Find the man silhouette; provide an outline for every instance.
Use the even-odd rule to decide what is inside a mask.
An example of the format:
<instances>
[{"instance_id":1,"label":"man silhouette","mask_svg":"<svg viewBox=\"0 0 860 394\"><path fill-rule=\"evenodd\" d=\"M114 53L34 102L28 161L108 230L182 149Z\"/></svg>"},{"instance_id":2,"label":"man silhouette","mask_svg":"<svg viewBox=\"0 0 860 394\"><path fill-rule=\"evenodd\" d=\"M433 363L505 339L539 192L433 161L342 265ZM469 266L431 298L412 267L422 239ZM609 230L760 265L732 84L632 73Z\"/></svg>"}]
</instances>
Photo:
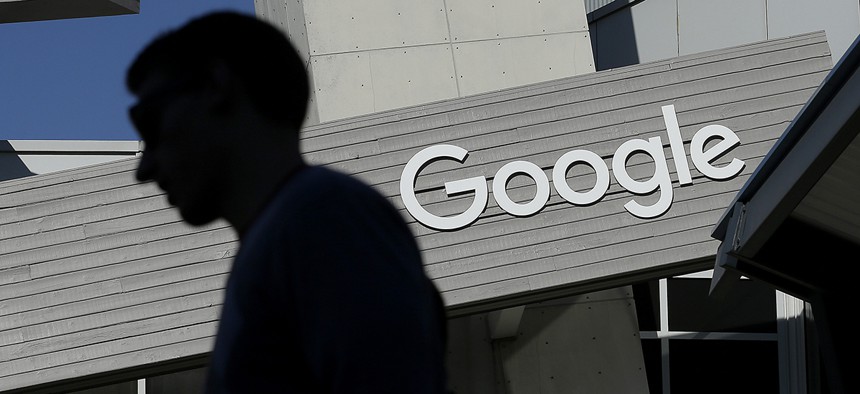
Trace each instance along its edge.
<instances>
[{"instance_id":1,"label":"man silhouette","mask_svg":"<svg viewBox=\"0 0 860 394\"><path fill-rule=\"evenodd\" d=\"M127 88L138 98L129 115L146 145L136 173L139 181L156 181L186 222L198 226L223 217L237 232L241 245L229 276L207 382L207 392L287 393L442 393L445 389L444 353L445 317L439 294L425 274L416 242L401 216L383 196L354 178L322 167L306 165L299 151L299 136L308 100L308 82L303 62L281 31L253 17L227 11L203 16L156 39L139 54L128 71Z\"/></svg>"}]
</instances>

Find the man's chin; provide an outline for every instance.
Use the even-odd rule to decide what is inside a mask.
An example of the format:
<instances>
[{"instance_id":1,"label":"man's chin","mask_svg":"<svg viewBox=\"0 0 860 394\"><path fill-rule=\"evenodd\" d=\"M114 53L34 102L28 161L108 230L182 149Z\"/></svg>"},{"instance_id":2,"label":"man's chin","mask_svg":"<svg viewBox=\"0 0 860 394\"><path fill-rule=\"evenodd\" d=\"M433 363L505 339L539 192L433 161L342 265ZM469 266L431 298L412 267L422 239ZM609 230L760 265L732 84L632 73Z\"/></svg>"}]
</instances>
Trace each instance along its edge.
<instances>
[{"instance_id":1,"label":"man's chin","mask_svg":"<svg viewBox=\"0 0 860 394\"><path fill-rule=\"evenodd\" d=\"M211 203L212 201L197 199L181 198L186 196L177 195L166 192L168 202L173 208L177 210L184 222L193 226L202 226L213 222L220 218L216 208ZM196 201L196 203L189 203L189 201Z\"/></svg>"},{"instance_id":2,"label":"man's chin","mask_svg":"<svg viewBox=\"0 0 860 394\"><path fill-rule=\"evenodd\" d=\"M182 216L183 221L190 225L195 226L201 226L206 225L218 219L217 215L197 210L182 209L180 206L179 210L181 218Z\"/></svg>"}]
</instances>

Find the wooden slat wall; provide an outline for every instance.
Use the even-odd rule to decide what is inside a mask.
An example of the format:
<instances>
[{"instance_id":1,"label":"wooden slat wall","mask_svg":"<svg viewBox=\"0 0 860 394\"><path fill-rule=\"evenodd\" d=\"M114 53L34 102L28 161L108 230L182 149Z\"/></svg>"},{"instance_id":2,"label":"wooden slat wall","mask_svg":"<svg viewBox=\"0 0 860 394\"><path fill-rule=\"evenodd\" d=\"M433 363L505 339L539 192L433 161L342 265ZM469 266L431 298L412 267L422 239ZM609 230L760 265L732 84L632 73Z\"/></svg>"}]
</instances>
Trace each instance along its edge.
<instances>
[{"instance_id":1,"label":"wooden slat wall","mask_svg":"<svg viewBox=\"0 0 860 394\"><path fill-rule=\"evenodd\" d=\"M452 315L558 294L597 290L632 280L706 268L718 247L709 232L737 191L832 67L824 33L814 33L432 104L317 125L303 130L303 148L310 160L355 174L387 195L408 220L423 249L427 270L441 291ZM0 183L0 390L30 386L166 361L207 352L214 334L225 278L238 246L234 232L221 221L199 229L184 225L152 184L138 185L132 177L137 160L128 160ZM460 213L471 201L468 197L446 198L442 189L443 182L481 175L490 179L501 166L513 160L529 160L549 173L556 159L571 149L589 149L609 161L616 148L629 139L662 136L670 169L674 169L659 107L674 103L685 142L702 126L719 123L738 133L742 144L731 153L747 163L742 175L720 183L701 176L691 164L694 184L683 187L674 184L674 202L668 213L648 221L626 213L622 204L631 199L646 203L656 196L633 196L613 180L606 197L596 204L582 208L564 202L554 190L544 211L527 218L512 217L499 209L491 193L488 208L474 224L460 231L438 232L415 222L403 207L398 187L403 165L419 150L435 144L454 144L471 151L465 165L442 160L427 167L417 179L418 198L432 213ZM512 198L531 198L534 187L516 177L508 189ZM635 155L628 165L630 174L649 177L654 165Z\"/></svg>"}]
</instances>

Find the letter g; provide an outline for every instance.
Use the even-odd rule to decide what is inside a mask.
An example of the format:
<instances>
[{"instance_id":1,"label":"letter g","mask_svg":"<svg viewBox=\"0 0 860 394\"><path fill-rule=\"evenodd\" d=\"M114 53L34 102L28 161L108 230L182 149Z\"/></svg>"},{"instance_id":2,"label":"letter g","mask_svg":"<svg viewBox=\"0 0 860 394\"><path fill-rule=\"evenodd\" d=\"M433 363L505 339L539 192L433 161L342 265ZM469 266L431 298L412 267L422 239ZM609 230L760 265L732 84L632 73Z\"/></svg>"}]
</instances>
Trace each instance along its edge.
<instances>
[{"instance_id":1,"label":"letter g","mask_svg":"<svg viewBox=\"0 0 860 394\"><path fill-rule=\"evenodd\" d=\"M485 209L488 201L488 193L486 177L481 176L445 183L446 195L451 196L457 194L474 191L476 196L470 207L464 212L454 216L442 217L431 214L420 205L416 197L414 187L419 171L429 163L444 158L454 159L462 164L469 152L464 149L453 145L434 145L420 151L409 160L402 173L400 183L400 192L402 200L407 210L416 220L429 227L440 230L453 230L465 227L474 222Z\"/></svg>"}]
</instances>

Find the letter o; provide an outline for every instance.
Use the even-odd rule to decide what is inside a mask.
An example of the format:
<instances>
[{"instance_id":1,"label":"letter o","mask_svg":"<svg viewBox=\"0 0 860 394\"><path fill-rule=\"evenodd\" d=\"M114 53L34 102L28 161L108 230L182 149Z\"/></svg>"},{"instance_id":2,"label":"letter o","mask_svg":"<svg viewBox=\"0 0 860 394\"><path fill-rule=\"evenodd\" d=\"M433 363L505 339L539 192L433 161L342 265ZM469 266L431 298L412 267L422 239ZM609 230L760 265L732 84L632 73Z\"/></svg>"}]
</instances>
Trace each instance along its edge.
<instances>
[{"instance_id":1,"label":"letter o","mask_svg":"<svg viewBox=\"0 0 860 394\"><path fill-rule=\"evenodd\" d=\"M534 214L543 208L548 200L550 191L548 179L542 169L533 163L525 161L515 161L505 165L497 171L493 181L493 192L498 205L504 210L514 216L526 216ZM530 202L524 204L513 202L506 193L506 185L509 179L516 174L524 174L529 176L535 181L537 189L535 196Z\"/></svg>"},{"instance_id":2,"label":"letter o","mask_svg":"<svg viewBox=\"0 0 860 394\"><path fill-rule=\"evenodd\" d=\"M609 170L606 164L599 155L593 152L585 150L576 150L565 153L558 159L553 169L553 182L557 191L564 199L573 204L578 205L587 205L595 202L602 198L608 189L610 182ZM578 163L583 163L591 166L594 170L597 177L594 187L587 192L583 193L572 190L567 182L567 172L571 167Z\"/></svg>"}]
</instances>

